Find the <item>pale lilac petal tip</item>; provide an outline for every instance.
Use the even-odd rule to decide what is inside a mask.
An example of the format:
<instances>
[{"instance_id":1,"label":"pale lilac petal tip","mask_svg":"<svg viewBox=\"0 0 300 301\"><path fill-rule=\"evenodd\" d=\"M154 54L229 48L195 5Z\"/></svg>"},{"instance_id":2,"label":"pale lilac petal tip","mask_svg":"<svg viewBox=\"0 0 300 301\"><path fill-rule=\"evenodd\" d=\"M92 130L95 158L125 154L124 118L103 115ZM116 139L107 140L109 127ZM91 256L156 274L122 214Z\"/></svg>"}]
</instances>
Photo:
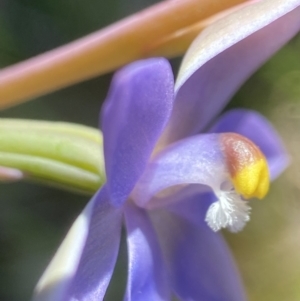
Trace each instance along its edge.
<instances>
[{"instance_id":1,"label":"pale lilac petal tip","mask_svg":"<svg viewBox=\"0 0 300 301\"><path fill-rule=\"evenodd\" d=\"M130 192L141 174L158 139L168 120L173 106L173 99L174 87L172 70L167 60L160 58L155 58L133 63L122 69L114 77L111 88L102 111L102 126L104 137L104 145L107 185L111 200L115 204L120 204L124 202Z\"/></svg>"},{"instance_id":2,"label":"pale lilac petal tip","mask_svg":"<svg viewBox=\"0 0 300 301\"><path fill-rule=\"evenodd\" d=\"M177 298L182 301L199 300L245 301L246 299L240 277L238 273L229 250L221 235L213 232L211 230L204 221L206 211L208 207L214 199L212 194L205 194L207 195L197 196L188 200L183 200L167 210L157 210L151 215L154 221L155 227L160 239L167 265L173 291Z\"/></svg>"},{"instance_id":3,"label":"pale lilac petal tip","mask_svg":"<svg viewBox=\"0 0 300 301\"><path fill-rule=\"evenodd\" d=\"M271 124L260 114L254 111L242 109L236 109L227 112L221 116L214 126L210 130L210 132L236 132L252 140L255 144L259 146L261 150L267 158L271 179L274 179L280 175L288 165L289 161L289 157L278 134Z\"/></svg>"},{"instance_id":4,"label":"pale lilac petal tip","mask_svg":"<svg viewBox=\"0 0 300 301\"><path fill-rule=\"evenodd\" d=\"M260 1L240 11L208 29L198 39L198 45L190 50L186 55L196 62L187 63L183 62L182 66L189 66L182 72L188 74L187 78L179 75L176 88L177 94L173 112L162 141L167 144L203 130L213 118L219 113L243 82L268 59L300 30L300 6L300 2L296 0L288 1L276 0L273 6L272 0ZM264 12L258 8L266 4L272 7L272 11ZM228 32L225 31L228 26Z\"/></svg>"},{"instance_id":5,"label":"pale lilac petal tip","mask_svg":"<svg viewBox=\"0 0 300 301\"><path fill-rule=\"evenodd\" d=\"M129 262L129 268L126 292L124 301L166 301L170 300L169 288L161 252L154 230L147 214L144 210L138 208L132 204L128 204L125 208L125 221L127 233L127 238Z\"/></svg>"},{"instance_id":6,"label":"pale lilac petal tip","mask_svg":"<svg viewBox=\"0 0 300 301\"><path fill-rule=\"evenodd\" d=\"M113 207L109 201L105 185L94 197L94 203L90 222L88 235L85 243L74 279L72 281L67 293L66 297L63 301L83 300L96 301L102 301L104 296L113 272L118 252L121 232L122 214L120 208Z\"/></svg>"}]
</instances>

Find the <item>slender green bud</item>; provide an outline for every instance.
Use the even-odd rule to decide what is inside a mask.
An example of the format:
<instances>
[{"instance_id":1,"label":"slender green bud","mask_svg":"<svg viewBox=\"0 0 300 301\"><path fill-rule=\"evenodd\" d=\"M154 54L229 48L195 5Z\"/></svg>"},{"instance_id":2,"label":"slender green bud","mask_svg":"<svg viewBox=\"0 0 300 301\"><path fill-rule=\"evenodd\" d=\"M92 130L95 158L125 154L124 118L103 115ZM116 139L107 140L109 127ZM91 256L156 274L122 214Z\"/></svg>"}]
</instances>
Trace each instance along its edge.
<instances>
[{"instance_id":1,"label":"slender green bud","mask_svg":"<svg viewBox=\"0 0 300 301\"><path fill-rule=\"evenodd\" d=\"M68 189L89 193L93 193L105 182L105 176L103 152L102 136L99 130L89 127L70 123L38 121L11 119L0 119L0 166L4 167L2 177L0 167L0 180L9 178L10 173L12 181L18 178L12 176L17 175L21 178L38 181Z\"/></svg>"}]
</instances>

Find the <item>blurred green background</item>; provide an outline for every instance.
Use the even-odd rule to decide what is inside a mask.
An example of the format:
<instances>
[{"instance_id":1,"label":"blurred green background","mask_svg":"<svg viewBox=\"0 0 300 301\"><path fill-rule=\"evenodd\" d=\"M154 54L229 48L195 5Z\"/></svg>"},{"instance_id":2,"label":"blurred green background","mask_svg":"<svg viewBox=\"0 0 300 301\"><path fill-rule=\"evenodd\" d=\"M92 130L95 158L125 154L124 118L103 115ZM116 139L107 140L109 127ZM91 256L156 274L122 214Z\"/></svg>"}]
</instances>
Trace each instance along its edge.
<instances>
[{"instance_id":1,"label":"blurred green background","mask_svg":"<svg viewBox=\"0 0 300 301\"><path fill-rule=\"evenodd\" d=\"M300 239L298 227L300 216L300 206L298 200L300 185L300 134L300 61L299 57L300 39L299 34L245 83L228 107L243 107L258 110L269 118L281 134L292 159L290 168L273 184L268 197L262 201L253 201L251 221L240 234L224 233L232 249L242 275L250 301L274 301L279 300L300 301ZM35 285L73 221L87 202L89 197L80 196L52 188L37 186L29 183L0 184L1 197L0 202L0 301L29 300ZM0 68L25 59L68 42L96 30L155 2L150 0L50 0L0 0ZM11 117L75 122L97 127L99 110L109 85L111 73L34 100L25 104L0 112L0 117ZM108 300L117 300L117 296L122 296L122 292L112 288ZM122 251L119 271L124 270L125 264L126 252ZM175 71L180 60L173 60Z\"/></svg>"}]
</instances>

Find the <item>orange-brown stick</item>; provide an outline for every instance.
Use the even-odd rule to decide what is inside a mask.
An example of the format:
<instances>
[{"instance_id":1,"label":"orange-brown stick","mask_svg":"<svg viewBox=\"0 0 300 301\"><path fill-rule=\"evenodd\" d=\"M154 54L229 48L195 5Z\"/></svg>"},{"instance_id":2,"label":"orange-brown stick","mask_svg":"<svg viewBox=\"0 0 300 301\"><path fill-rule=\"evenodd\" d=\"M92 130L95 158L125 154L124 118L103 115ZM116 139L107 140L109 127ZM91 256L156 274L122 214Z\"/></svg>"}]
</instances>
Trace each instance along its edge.
<instances>
[{"instance_id":1,"label":"orange-brown stick","mask_svg":"<svg viewBox=\"0 0 300 301\"><path fill-rule=\"evenodd\" d=\"M245 1L246 0L168 0L153 6L103 29L73 42L10 67L3 69L0 73L0 107L4 108L73 84L113 70L129 62L146 56L144 52L154 42L165 37L178 30L208 17L227 8Z\"/></svg>"}]
</instances>

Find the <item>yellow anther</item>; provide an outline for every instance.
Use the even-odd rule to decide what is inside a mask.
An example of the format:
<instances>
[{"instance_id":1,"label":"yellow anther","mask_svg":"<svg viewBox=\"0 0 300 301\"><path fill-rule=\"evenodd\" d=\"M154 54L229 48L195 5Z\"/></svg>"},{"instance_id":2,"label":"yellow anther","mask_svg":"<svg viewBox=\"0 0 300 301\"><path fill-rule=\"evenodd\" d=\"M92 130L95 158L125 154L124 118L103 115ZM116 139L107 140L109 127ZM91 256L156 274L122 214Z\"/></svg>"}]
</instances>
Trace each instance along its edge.
<instances>
[{"instance_id":1,"label":"yellow anther","mask_svg":"<svg viewBox=\"0 0 300 301\"><path fill-rule=\"evenodd\" d=\"M264 198L268 191L269 187L269 175L267 163L265 158L263 158L255 162L248 166L246 166L239 171L232 177L232 181L236 191L240 194L247 199L254 197L256 197L260 199Z\"/></svg>"},{"instance_id":2,"label":"yellow anther","mask_svg":"<svg viewBox=\"0 0 300 301\"><path fill-rule=\"evenodd\" d=\"M269 172L267 162L265 157L258 147L251 141L245 137L234 133L225 133L221 135L221 141L222 149L224 153L227 165L232 182L236 191L245 198L248 199L254 197L261 199L267 194L269 187L270 180L269 177Z\"/></svg>"}]
</instances>

